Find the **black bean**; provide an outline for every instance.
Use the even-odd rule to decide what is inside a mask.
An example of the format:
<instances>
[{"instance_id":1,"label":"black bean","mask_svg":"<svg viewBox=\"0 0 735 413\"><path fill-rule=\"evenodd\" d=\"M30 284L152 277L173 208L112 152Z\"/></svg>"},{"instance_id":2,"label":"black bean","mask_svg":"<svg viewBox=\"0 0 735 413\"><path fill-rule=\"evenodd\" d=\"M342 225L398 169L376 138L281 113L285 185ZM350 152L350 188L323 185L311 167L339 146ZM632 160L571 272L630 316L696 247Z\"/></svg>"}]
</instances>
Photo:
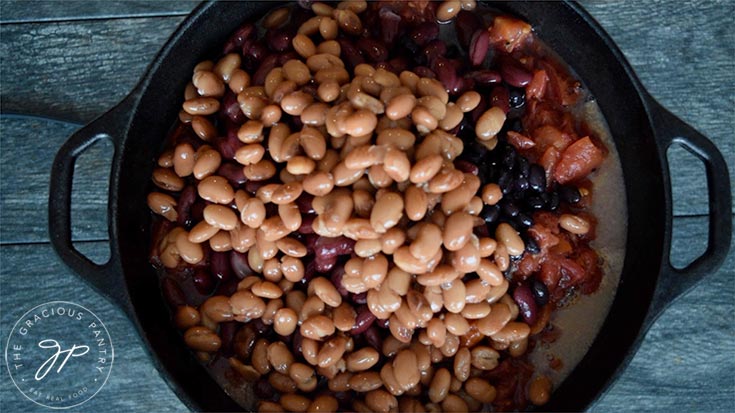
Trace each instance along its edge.
<instances>
[{"instance_id":1,"label":"black bean","mask_svg":"<svg viewBox=\"0 0 735 413\"><path fill-rule=\"evenodd\" d=\"M508 171L503 171L500 175L497 182L501 189L504 195L506 195L511 191L513 182L512 172Z\"/></svg>"},{"instance_id":2,"label":"black bean","mask_svg":"<svg viewBox=\"0 0 735 413\"><path fill-rule=\"evenodd\" d=\"M541 192L545 190L546 186L546 180L544 168L537 164L532 164L529 169L528 178L529 187L533 190L537 192Z\"/></svg>"},{"instance_id":3,"label":"black bean","mask_svg":"<svg viewBox=\"0 0 735 413\"><path fill-rule=\"evenodd\" d=\"M531 209L533 210L537 210L541 209L545 206L545 202L544 201L541 197L537 196L530 196L525 199L526 206Z\"/></svg>"},{"instance_id":4,"label":"black bean","mask_svg":"<svg viewBox=\"0 0 735 413\"><path fill-rule=\"evenodd\" d=\"M516 192L522 192L528 189L529 188L529 184L527 178L523 176L517 176L514 180L513 190Z\"/></svg>"},{"instance_id":5,"label":"black bean","mask_svg":"<svg viewBox=\"0 0 735 413\"><path fill-rule=\"evenodd\" d=\"M500 205L495 205L491 206L489 205L485 205L482 210L480 215L487 224L494 223L498 218L500 214Z\"/></svg>"},{"instance_id":6,"label":"black bean","mask_svg":"<svg viewBox=\"0 0 735 413\"><path fill-rule=\"evenodd\" d=\"M548 205L547 205L549 210L554 211L559 207L559 197L557 193L556 192L552 192L549 197Z\"/></svg>"},{"instance_id":7,"label":"black bean","mask_svg":"<svg viewBox=\"0 0 735 413\"><path fill-rule=\"evenodd\" d=\"M525 250L530 253L533 254L537 254L540 252L540 248L534 238L529 236L525 241Z\"/></svg>"},{"instance_id":8,"label":"black bean","mask_svg":"<svg viewBox=\"0 0 735 413\"><path fill-rule=\"evenodd\" d=\"M503 150L502 161L502 165L504 169L509 170L513 170L515 166L516 161L517 153L513 147L507 144Z\"/></svg>"},{"instance_id":9,"label":"black bean","mask_svg":"<svg viewBox=\"0 0 735 413\"><path fill-rule=\"evenodd\" d=\"M528 159L523 156L518 156L516 162L516 169L517 173L521 176L526 177L529 175L530 169L530 164L528 160Z\"/></svg>"},{"instance_id":10,"label":"black bean","mask_svg":"<svg viewBox=\"0 0 735 413\"><path fill-rule=\"evenodd\" d=\"M521 212L517 215L516 220L517 222L524 227L528 227L532 226L534 222L532 217L522 212Z\"/></svg>"},{"instance_id":11,"label":"black bean","mask_svg":"<svg viewBox=\"0 0 735 413\"><path fill-rule=\"evenodd\" d=\"M558 194L561 201L568 203L578 203L581 199L581 195L577 187L571 186L561 186L558 190Z\"/></svg>"},{"instance_id":12,"label":"black bean","mask_svg":"<svg viewBox=\"0 0 735 413\"><path fill-rule=\"evenodd\" d=\"M511 88L509 92L509 104L511 108L516 109L522 107L525 103L525 90L520 88Z\"/></svg>"},{"instance_id":13,"label":"black bean","mask_svg":"<svg viewBox=\"0 0 735 413\"><path fill-rule=\"evenodd\" d=\"M500 204L501 206L501 212L505 215L511 217L516 217L520 213L520 209L514 203L503 200Z\"/></svg>"},{"instance_id":14,"label":"black bean","mask_svg":"<svg viewBox=\"0 0 735 413\"><path fill-rule=\"evenodd\" d=\"M532 292L536 302L540 305L543 306L547 304L549 300L549 294L547 286L542 282L538 279L534 278L530 285L531 291Z\"/></svg>"}]
</instances>

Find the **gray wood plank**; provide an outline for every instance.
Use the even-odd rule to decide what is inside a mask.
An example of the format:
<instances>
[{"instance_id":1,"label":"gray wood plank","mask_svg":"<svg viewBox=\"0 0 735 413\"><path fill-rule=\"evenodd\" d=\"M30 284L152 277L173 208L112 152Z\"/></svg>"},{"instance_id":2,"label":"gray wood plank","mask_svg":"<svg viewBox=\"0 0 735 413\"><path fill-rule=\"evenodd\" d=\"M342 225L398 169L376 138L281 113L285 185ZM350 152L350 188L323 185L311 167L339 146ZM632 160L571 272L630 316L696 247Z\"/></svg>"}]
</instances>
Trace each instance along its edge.
<instances>
[{"instance_id":1,"label":"gray wood plank","mask_svg":"<svg viewBox=\"0 0 735 413\"><path fill-rule=\"evenodd\" d=\"M728 412L735 397L735 329L731 316L735 310L735 284L732 280L735 256L732 250L724 266L671 306L649 331L636 355L627 369L599 402L592 407L591 411L649 411L653 412L692 411ZM97 396L74 411L116 411L137 412L186 410L148 362L133 327L119 310L95 293L60 263L46 243L40 245L0 246L0 283L3 287L3 299L0 305L0 328L8 332L18 317L33 306L52 300L69 300L88 307L107 325L116 349L116 359L109 382ZM675 241L675 252L700 242L705 226L704 218L677 218L677 224L681 224L680 237ZM0 387L0 396L7 411L21 412L40 411L12 386L4 385ZM104 254L105 242L87 243L87 253L94 258ZM0 382L7 383L7 371L4 367L0 371Z\"/></svg>"},{"instance_id":2,"label":"gray wood plank","mask_svg":"<svg viewBox=\"0 0 735 413\"><path fill-rule=\"evenodd\" d=\"M3 69L0 75L0 92L4 111L44 115L84 123L93 119L122 99L135 85L152 59L179 23L184 17L172 17L122 19L53 23L35 23L4 25L0 26L0 58L3 62Z\"/></svg>"},{"instance_id":3,"label":"gray wood plank","mask_svg":"<svg viewBox=\"0 0 735 413\"><path fill-rule=\"evenodd\" d=\"M156 1L126 0L122 1L76 0L62 2L45 0L9 0L4 0L1 6L0 24L30 22L79 20L94 19L184 15L189 13L199 2L198 0L164 1Z\"/></svg>"},{"instance_id":4,"label":"gray wood plank","mask_svg":"<svg viewBox=\"0 0 735 413\"><path fill-rule=\"evenodd\" d=\"M0 152L0 215L0 244L38 242L48 241L47 207L48 203L50 169L56 152L67 138L76 130L79 126L39 119L19 118L8 116L0 116L0 124L2 148ZM107 239L107 189L109 185L109 169L113 150L110 141L99 141L81 155L75 166L75 177L72 196L73 200L72 208L73 240L94 240Z\"/></svg>"},{"instance_id":5,"label":"gray wood plank","mask_svg":"<svg viewBox=\"0 0 735 413\"><path fill-rule=\"evenodd\" d=\"M729 0L690 1L654 0L643 2L619 0L582 0L583 5L601 24L620 48L649 92L666 108L715 142L728 161L731 182L735 182L735 140L732 133L735 129L735 35L732 29L735 2ZM675 213L679 215L696 215L706 212L706 196L702 198L703 179L686 181L701 166L683 151L675 151L670 157L673 174L683 182L674 190Z\"/></svg>"},{"instance_id":6,"label":"gray wood plank","mask_svg":"<svg viewBox=\"0 0 735 413\"><path fill-rule=\"evenodd\" d=\"M108 381L96 396L84 404L68 410L72 412L138 412L156 411L164 412L185 411L184 407L161 378L150 362L134 327L122 312L95 292L78 278L57 259L49 244L0 247L0 283L3 287L0 320L0 328L3 332L3 344L16 321L27 311L36 306L51 301L70 301L88 308L103 322L108 330L115 352L115 358ZM3 405L2 410L8 412L41 412L50 410L36 405L28 400L11 384L6 366L0 367L0 399ZM85 250L90 256L99 258L104 256L107 243L93 242L87 243ZM59 329L58 338L63 339L65 332ZM74 363L68 363L67 368L75 369Z\"/></svg>"}]
</instances>

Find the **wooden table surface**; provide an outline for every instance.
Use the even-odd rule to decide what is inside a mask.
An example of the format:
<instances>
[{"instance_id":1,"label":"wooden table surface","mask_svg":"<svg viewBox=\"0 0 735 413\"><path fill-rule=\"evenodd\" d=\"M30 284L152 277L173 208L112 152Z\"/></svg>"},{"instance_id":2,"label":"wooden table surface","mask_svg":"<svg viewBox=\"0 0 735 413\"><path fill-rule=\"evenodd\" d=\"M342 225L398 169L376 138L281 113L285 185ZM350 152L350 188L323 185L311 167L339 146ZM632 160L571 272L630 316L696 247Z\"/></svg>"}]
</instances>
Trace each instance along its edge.
<instances>
[{"instance_id":1,"label":"wooden table surface","mask_svg":"<svg viewBox=\"0 0 735 413\"><path fill-rule=\"evenodd\" d=\"M1 1L0 6L0 96L3 104L0 119L0 322L3 345L15 321L30 308L50 300L70 300L91 309L106 323L117 352L109 382L94 398L73 411L179 411L186 410L150 364L133 327L123 313L74 276L52 252L47 232L47 204L51 159L74 129L100 115L128 93L163 43L196 4L191 1L168 2L126 1ZM584 2L585 6L616 41L651 94L674 113L710 138L726 156L732 182L735 150L735 35L733 30L734 0L710 1L638 0ZM735 401L735 259L731 250L725 265L672 305L652 327L634 359L609 392L590 408L594 411L732 411ZM107 253L106 211L107 175L112 148L102 143L85 152L77 163L74 182L73 237L78 248L95 259L103 262ZM685 264L705 250L707 205L703 165L681 148L670 151L674 195L675 231L672 257L675 264ZM6 368L0 368L0 399L3 411L47 411L27 400L11 385Z\"/></svg>"}]
</instances>

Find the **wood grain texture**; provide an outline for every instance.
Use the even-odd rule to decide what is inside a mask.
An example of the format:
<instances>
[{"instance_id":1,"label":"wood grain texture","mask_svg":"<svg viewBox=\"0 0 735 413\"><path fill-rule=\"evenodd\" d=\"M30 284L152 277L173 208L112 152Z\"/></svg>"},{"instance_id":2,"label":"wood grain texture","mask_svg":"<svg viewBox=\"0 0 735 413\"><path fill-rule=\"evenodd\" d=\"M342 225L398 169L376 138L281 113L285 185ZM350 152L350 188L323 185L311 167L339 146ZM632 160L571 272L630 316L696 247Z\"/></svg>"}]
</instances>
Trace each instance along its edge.
<instances>
[{"instance_id":1,"label":"wood grain texture","mask_svg":"<svg viewBox=\"0 0 735 413\"><path fill-rule=\"evenodd\" d=\"M2 14L0 18L0 24L28 22L81 20L95 19L143 17L158 16L185 15L200 2L195 0L163 1L144 1L140 0L132 1L128 0L122 1L93 1L79 0L65 1L62 6L59 1L37 0L5 0L2 4Z\"/></svg>"},{"instance_id":2,"label":"wood grain texture","mask_svg":"<svg viewBox=\"0 0 735 413\"><path fill-rule=\"evenodd\" d=\"M118 19L72 22L30 23L6 25L0 25L0 59L4 62L0 78L3 111L43 115L83 123L91 121L122 99L135 85L148 65L183 17Z\"/></svg>"}]
</instances>

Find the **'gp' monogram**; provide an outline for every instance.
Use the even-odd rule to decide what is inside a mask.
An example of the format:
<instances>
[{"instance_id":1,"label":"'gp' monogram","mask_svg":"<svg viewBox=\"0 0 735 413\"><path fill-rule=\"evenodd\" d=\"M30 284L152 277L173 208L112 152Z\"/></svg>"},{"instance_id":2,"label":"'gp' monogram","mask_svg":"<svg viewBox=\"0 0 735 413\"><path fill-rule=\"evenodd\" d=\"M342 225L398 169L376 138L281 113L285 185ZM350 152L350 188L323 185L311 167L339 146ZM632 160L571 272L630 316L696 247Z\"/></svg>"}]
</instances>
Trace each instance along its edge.
<instances>
[{"instance_id":1,"label":"'gp' monogram","mask_svg":"<svg viewBox=\"0 0 735 413\"><path fill-rule=\"evenodd\" d=\"M85 345L73 345L69 350L62 350L60 345L56 340L50 339L39 341L38 346L45 349L55 349L55 353L39 367L35 374L35 380L40 381L44 379L48 373L54 366L59 358L60 355L65 354L65 357L56 371L60 373L70 357L79 357L89 353L89 347Z\"/></svg>"}]
</instances>

